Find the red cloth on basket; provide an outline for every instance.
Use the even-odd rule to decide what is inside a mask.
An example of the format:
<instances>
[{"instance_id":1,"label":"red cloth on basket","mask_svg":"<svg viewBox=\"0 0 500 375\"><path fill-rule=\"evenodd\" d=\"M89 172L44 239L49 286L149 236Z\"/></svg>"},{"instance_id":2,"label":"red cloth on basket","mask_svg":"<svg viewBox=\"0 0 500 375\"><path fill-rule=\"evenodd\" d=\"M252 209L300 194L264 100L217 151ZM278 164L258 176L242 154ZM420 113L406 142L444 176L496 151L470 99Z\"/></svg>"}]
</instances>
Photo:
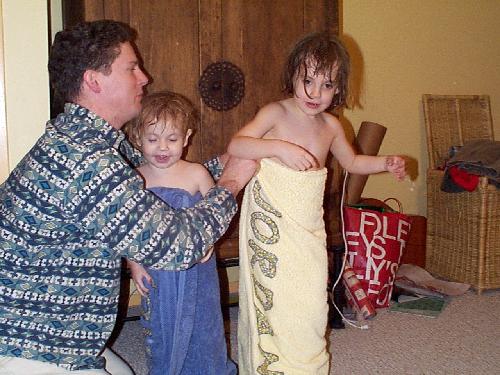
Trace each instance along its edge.
<instances>
[{"instance_id":1,"label":"red cloth on basket","mask_svg":"<svg viewBox=\"0 0 500 375\"><path fill-rule=\"evenodd\" d=\"M452 166L448 168L448 172L450 176L454 183L466 190L470 192L475 190L479 182L479 176L477 175L471 174L457 166Z\"/></svg>"}]
</instances>

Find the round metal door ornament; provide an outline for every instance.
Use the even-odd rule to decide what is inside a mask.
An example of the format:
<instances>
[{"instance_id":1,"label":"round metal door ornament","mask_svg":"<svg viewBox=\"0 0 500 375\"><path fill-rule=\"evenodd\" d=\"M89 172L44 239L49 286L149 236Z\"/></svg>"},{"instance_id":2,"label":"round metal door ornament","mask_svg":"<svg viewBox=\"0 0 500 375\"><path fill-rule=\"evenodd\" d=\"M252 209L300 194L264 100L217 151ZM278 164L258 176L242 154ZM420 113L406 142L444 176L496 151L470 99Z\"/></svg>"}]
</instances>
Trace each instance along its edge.
<instances>
[{"instance_id":1,"label":"round metal door ornament","mask_svg":"<svg viewBox=\"0 0 500 375\"><path fill-rule=\"evenodd\" d=\"M219 61L208 65L204 71L199 81L198 86L200 95L204 103L209 107L218 111L226 111L238 105L244 95L245 87L245 82L244 75L240 68L228 61Z\"/></svg>"}]
</instances>

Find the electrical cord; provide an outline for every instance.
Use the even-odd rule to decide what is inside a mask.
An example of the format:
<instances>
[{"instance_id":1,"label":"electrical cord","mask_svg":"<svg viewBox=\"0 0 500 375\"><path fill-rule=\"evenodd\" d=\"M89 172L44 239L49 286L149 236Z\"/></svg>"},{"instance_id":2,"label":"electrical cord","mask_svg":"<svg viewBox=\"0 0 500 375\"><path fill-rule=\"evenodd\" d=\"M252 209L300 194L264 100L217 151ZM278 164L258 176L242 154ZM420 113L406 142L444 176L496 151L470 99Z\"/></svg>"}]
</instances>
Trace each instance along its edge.
<instances>
[{"instance_id":1,"label":"electrical cord","mask_svg":"<svg viewBox=\"0 0 500 375\"><path fill-rule=\"evenodd\" d=\"M344 255L341 270L331 289L332 293L335 288L341 280L347 257L347 242L345 232L344 212L343 209L345 193L347 179L348 175L348 171L345 171L344 181L343 182L341 199L340 206L340 211L341 225L342 235L344 246ZM360 329L365 330L369 328L369 326L365 324L363 325L358 325L357 322L346 318L335 303L334 299L331 298L333 305L342 318L344 322L353 327Z\"/></svg>"}]
</instances>

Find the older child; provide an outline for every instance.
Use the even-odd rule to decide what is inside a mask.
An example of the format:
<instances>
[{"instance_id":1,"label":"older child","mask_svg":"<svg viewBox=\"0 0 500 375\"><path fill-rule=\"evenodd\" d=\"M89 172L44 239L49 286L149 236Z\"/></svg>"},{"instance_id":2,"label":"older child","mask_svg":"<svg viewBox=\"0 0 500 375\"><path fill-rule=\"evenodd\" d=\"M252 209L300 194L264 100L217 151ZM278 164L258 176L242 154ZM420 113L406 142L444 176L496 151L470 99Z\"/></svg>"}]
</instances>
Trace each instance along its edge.
<instances>
[{"instance_id":1,"label":"older child","mask_svg":"<svg viewBox=\"0 0 500 375\"><path fill-rule=\"evenodd\" d=\"M215 258L208 254L202 262L185 271L167 271L151 268L146 271L140 264L129 262L132 276L143 299L145 314L142 320L147 332L146 342L150 358L150 375L213 375L236 374L236 366L228 359L220 303L219 285ZM128 130L131 142L141 150L146 162L137 169L145 181L146 188L153 192L175 209L180 209L193 206L214 184L209 172L201 165L183 160L182 156L195 123L195 111L191 103L181 95L170 92L161 92L146 97L143 101L143 108L137 119L130 126Z\"/></svg>"},{"instance_id":2,"label":"older child","mask_svg":"<svg viewBox=\"0 0 500 375\"><path fill-rule=\"evenodd\" d=\"M238 336L240 374L329 374L329 364L325 335L327 319L327 269L326 238L322 209L326 172L325 163L328 153L332 153L349 173L366 174L389 171L401 180L405 175L404 159L396 156L373 156L355 155L338 119L326 111L346 104L349 68L349 55L339 40L324 34L312 34L299 41L289 56L285 67L284 78L285 89L291 97L265 106L257 113L256 117L239 131L229 143L229 153L242 158L261 159L259 171L246 188L240 219L240 306Z\"/></svg>"}]
</instances>

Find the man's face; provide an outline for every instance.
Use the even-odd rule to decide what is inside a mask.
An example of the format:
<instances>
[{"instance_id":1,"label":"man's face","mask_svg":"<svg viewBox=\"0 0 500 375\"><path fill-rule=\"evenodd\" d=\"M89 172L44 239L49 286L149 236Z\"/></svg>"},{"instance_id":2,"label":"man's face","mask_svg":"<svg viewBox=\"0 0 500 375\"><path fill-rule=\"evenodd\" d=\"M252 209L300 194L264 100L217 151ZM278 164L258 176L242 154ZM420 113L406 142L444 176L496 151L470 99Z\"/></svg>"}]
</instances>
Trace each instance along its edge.
<instances>
[{"instance_id":1,"label":"man's face","mask_svg":"<svg viewBox=\"0 0 500 375\"><path fill-rule=\"evenodd\" d=\"M111 66L111 73L107 75L101 72L99 81L101 90L99 94L100 98L101 104L106 106L106 111L111 114L106 118L115 128L119 129L128 121L137 116L141 108L141 102L143 95L143 87L148 83L148 79L139 66L137 57L130 43L127 42L120 45L120 53Z\"/></svg>"}]
</instances>

